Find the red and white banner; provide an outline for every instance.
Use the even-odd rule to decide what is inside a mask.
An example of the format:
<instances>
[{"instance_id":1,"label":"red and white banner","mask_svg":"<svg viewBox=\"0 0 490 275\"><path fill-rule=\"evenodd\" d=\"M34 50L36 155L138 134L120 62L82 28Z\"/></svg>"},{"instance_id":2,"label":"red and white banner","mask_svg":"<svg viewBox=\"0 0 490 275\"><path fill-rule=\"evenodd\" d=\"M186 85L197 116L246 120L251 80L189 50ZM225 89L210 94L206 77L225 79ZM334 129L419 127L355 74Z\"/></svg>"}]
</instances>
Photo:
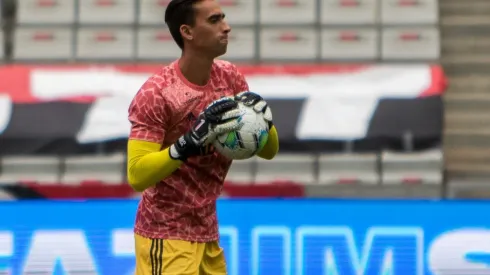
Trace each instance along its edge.
<instances>
[{"instance_id":1,"label":"red and white banner","mask_svg":"<svg viewBox=\"0 0 490 275\"><path fill-rule=\"evenodd\" d=\"M316 65L302 66L270 66L243 66L238 68L245 74L251 89L269 99L306 99L296 131L298 138L315 138L328 136L334 138L357 138L363 136L366 130L366 122L372 114L380 98L411 98L441 94L446 86L441 67L426 65L397 65L345 66ZM0 68L0 105L2 110L0 114L0 129L6 129L10 115L10 108L13 103L31 103L57 101L73 101L93 104L88 113L82 130L78 134L79 141L83 143L105 138L116 138L127 135L129 127L127 119L124 115L133 96L150 75L161 67L151 65L121 66L35 66L13 65ZM318 127L315 117L322 117L325 127ZM109 108L114 111L106 112Z\"/></svg>"},{"instance_id":2,"label":"red and white banner","mask_svg":"<svg viewBox=\"0 0 490 275\"><path fill-rule=\"evenodd\" d=\"M446 81L441 66L424 65L275 65L253 66L238 66L239 70L246 76L252 90L256 91L265 97L294 98L302 98L321 95L354 97L365 96L387 96L402 97L425 96L441 94L445 89ZM59 66L49 65L9 65L0 67L0 96L9 98L11 102L20 103L33 103L42 101L65 100L86 102L99 97L132 97L148 77L159 69L161 65L95 65Z\"/></svg>"},{"instance_id":3,"label":"red and white banner","mask_svg":"<svg viewBox=\"0 0 490 275\"><path fill-rule=\"evenodd\" d=\"M297 142L316 140L329 141L362 140L375 140L382 137L398 138L409 130L415 138L438 138L442 127L442 105L437 99L445 90L446 82L442 67L424 64L414 65L286 65L238 66L239 70L245 75L251 90L264 96L273 109L275 123L281 133L282 144L294 148ZM0 152L21 144L14 141L43 137L48 144L50 140L73 138L77 144L93 144L128 138L130 126L127 117L128 107L134 95L151 74L157 71L162 65L106 65L44 66L11 65L0 67L0 137L13 142L10 148L0 148Z\"/></svg>"}]
</instances>

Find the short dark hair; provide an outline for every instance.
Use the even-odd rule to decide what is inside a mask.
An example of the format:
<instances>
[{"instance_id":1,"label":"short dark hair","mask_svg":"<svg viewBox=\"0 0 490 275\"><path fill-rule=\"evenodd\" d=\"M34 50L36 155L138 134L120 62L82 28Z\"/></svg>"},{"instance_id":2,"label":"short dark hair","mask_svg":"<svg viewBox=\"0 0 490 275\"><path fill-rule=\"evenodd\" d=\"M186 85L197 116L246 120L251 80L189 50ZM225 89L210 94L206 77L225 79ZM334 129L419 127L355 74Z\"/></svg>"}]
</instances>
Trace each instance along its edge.
<instances>
[{"instance_id":1,"label":"short dark hair","mask_svg":"<svg viewBox=\"0 0 490 275\"><path fill-rule=\"evenodd\" d=\"M194 25L195 21L195 10L193 5L201 0L172 0L168 5L165 12L165 21L173 38L179 47L179 48L184 49L184 41L182 36L180 32L180 27L185 24L186 25Z\"/></svg>"}]
</instances>

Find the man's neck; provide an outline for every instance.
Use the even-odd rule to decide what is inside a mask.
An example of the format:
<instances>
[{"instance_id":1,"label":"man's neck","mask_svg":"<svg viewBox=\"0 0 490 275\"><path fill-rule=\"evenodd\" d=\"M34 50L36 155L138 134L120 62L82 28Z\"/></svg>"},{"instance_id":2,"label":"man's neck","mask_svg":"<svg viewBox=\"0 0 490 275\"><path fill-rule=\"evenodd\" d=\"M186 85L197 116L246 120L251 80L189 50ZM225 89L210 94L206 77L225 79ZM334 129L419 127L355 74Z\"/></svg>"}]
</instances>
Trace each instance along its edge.
<instances>
[{"instance_id":1,"label":"man's neck","mask_svg":"<svg viewBox=\"0 0 490 275\"><path fill-rule=\"evenodd\" d=\"M190 82L197 85L202 86L207 84L210 78L211 68L214 60L200 55L187 52L185 52L182 56L179 61L179 67L184 77Z\"/></svg>"}]
</instances>

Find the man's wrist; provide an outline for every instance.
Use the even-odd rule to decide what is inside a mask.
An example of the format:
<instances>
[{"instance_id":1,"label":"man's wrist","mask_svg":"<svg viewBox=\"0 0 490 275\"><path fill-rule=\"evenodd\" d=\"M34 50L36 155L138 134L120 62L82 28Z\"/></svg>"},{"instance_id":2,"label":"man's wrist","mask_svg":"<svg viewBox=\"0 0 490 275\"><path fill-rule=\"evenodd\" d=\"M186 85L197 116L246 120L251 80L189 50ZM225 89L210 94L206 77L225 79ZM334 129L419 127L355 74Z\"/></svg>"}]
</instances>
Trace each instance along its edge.
<instances>
[{"instance_id":1,"label":"man's wrist","mask_svg":"<svg viewBox=\"0 0 490 275\"><path fill-rule=\"evenodd\" d=\"M169 154L172 159L178 160L185 161L188 157L186 153L186 147L189 146L188 141L185 136L186 135L183 135L170 147Z\"/></svg>"},{"instance_id":2,"label":"man's wrist","mask_svg":"<svg viewBox=\"0 0 490 275\"><path fill-rule=\"evenodd\" d=\"M175 160L180 160L184 161L185 159L179 152L176 145L174 144L170 146L169 150L169 154L170 158L171 158Z\"/></svg>"}]
</instances>

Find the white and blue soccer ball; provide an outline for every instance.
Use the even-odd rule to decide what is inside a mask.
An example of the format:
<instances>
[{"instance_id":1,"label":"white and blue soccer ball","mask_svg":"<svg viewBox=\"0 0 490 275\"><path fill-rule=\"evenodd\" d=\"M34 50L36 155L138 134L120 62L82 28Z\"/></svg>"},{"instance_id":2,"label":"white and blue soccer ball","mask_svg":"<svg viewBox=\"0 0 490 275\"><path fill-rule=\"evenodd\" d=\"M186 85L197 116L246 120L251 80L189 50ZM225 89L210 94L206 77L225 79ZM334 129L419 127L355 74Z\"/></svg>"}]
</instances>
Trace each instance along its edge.
<instances>
[{"instance_id":1,"label":"white and blue soccer ball","mask_svg":"<svg viewBox=\"0 0 490 275\"><path fill-rule=\"evenodd\" d=\"M243 122L242 127L238 130L226 133L218 136L213 145L218 152L228 158L234 160L241 160L251 158L261 151L267 142L269 133L269 125L264 119L262 113L258 113L253 110L253 108L245 105L240 101L237 106L242 113L238 119Z\"/></svg>"}]
</instances>

